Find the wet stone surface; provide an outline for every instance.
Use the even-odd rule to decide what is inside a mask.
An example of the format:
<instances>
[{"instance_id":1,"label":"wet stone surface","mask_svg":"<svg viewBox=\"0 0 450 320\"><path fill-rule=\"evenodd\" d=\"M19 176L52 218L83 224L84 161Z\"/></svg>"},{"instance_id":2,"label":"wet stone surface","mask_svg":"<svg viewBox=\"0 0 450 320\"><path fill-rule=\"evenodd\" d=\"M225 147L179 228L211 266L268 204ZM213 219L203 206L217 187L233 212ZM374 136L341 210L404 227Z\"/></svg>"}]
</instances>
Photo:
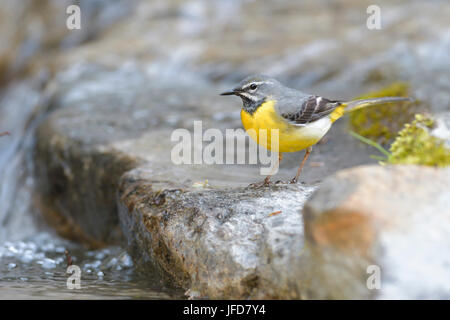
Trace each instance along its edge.
<instances>
[{"instance_id":1,"label":"wet stone surface","mask_svg":"<svg viewBox=\"0 0 450 320\"><path fill-rule=\"evenodd\" d=\"M300 270L307 271L302 253L304 248L304 238L301 211L305 201L316 188L311 186L291 185L276 185L270 188L251 188L215 189L203 188L199 190L177 189L156 187L152 184L154 180L143 167L126 174L122 179L119 190L119 213L122 226L132 255L136 257L138 265L152 264L159 272L179 285L190 289L188 293L191 297L230 298L242 299L255 298L300 298L300 289L303 279L294 276Z\"/></svg>"}]
</instances>

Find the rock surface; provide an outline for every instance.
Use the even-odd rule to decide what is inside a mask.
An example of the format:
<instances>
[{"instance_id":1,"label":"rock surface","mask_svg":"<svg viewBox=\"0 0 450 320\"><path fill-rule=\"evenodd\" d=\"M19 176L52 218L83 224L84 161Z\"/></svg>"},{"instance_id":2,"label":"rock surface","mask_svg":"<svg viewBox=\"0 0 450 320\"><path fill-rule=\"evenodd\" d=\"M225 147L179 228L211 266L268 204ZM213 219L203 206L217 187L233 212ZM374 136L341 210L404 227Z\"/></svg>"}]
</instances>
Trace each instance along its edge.
<instances>
[{"instance_id":1,"label":"rock surface","mask_svg":"<svg viewBox=\"0 0 450 320\"><path fill-rule=\"evenodd\" d=\"M239 299L371 299L421 299L425 298L448 299L450 294L448 249L450 245L450 170L413 166L366 166L344 170L325 180L310 200L306 201L315 188L309 187L283 185L257 190L250 188L193 190L152 184L158 181L149 169L141 168L125 174L119 186L120 218L128 244L139 265L150 267L182 287L189 288L189 295L196 297ZM374 267L379 268L381 288L367 287Z\"/></svg>"},{"instance_id":2,"label":"rock surface","mask_svg":"<svg viewBox=\"0 0 450 320\"><path fill-rule=\"evenodd\" d=\"M450 169L438 169L414 166L366 166L341 171L332 177L325 179L320 188L307 203L304 209L305 233L313 264L317 266L311 276L318 298L328 298L351 299L355 298L406 299L450 299ZM371 265L379 266L381 289L369 291L366 285Z\"/></svg>"},{"instance_id":3,"label":"rock surface","mask_svg":"<svg viewBox=\"0 0 450 320\"><path fill-rule=\"evenodd\" d=\"M152 266L177 284L188 289L190 296L229 299L270 298L300 298L300 287L306 272L301 254L304 248L303 226L301 216L301 209L305 201L315 188L296 185L282 185L271 188L258 189L250 188L218 189L208 189L198 190L154 187L153 182L159 180L154 178L152 171L140 168L126 174L122 179L118 195L120 203L119 210L120 220L132 254L137 260L137 264L143 266ZM304 272L302 279L295 277L303 268Z\"/></svg>"}]
</instances>

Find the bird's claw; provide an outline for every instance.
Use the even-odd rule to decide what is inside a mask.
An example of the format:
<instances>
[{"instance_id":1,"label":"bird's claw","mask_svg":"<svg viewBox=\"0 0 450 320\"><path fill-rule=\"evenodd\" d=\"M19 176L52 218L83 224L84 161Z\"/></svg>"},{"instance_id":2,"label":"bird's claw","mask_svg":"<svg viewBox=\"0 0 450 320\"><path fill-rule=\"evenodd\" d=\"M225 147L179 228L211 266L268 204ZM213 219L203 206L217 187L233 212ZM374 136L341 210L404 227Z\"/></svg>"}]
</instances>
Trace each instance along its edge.
<instances>
[{"instance_id":1,"label":"bird's claw","mask_svg":"<svg viewBox=\"0 0 450 320\"><path fill-rule=\"evenodd\" d=\"M264 187L273 184L270 180L269 180L266 179L261 182L253 183L250 184L249 187L258 188Z\"/></svg>"},{"instance_id":2,"label":"bird's claw","mask_svg":"<svg viewBox=\"0 0 450 320\"><path fill-rule=\"evenodd\" d=\"M250 185L248 187L256 188L267 187L265 186L284 184L296 184L298 183L298 179L295 178L295 177L290 180L286 181L280 180L275 181L277 182L272 182L269 180L264 180L260 182L248 184Z\"/></svg>"},{"instance_id":3,"label":"bird's claw","mask_svg":"<svg viewBox=\"0 0 450 320\"><path fill-rule=\"evenodd\" d=\"M248 185L248 187L255 188L259 188L270 185L263 182L259 182L257 183L252 183Z\"/></svg>"}]
</instances>

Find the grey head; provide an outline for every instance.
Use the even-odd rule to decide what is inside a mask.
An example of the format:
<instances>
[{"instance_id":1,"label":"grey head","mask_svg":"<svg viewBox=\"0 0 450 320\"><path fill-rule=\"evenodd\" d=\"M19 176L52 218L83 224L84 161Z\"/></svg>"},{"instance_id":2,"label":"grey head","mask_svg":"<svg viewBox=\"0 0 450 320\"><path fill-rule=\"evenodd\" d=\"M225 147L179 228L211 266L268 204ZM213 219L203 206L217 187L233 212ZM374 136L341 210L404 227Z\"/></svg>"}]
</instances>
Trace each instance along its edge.
<instances>
[{"instance_id":1,"label":"grey head","mask_svg":"<svg viewBox=\"0 0 450 320\"><path fill-rule=\"evenodd\" d=\"M278 100L277 97L281 96L287 91L294 90L283 86L283 85L277 80L264 75L253 75L247 77L243 80L232 90L221 93L221 95L235 95L240 97L243 102L243 109L252 114L262 103L268 99L273 99Z\"/></svg>"}]
</instances>

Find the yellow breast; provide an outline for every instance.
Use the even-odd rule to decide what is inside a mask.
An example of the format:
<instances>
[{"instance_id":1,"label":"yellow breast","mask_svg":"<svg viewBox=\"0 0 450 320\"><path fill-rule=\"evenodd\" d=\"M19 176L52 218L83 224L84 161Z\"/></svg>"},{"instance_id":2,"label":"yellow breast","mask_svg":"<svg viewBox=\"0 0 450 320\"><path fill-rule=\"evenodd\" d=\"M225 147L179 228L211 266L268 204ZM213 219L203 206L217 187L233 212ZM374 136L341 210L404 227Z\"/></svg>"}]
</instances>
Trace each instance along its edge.
<instances>
[{"instance_id":1,"label":"yellow breast","mask_svg":"<svg viewBox=\"0 0 450 320\"><path fill-rule=\"evenodd\" d=\"M241 119L244 127L250 137L260 145L270 150L276 150L278 144L278 152L296 152L307 148L315 144L324 136L331 126L332 123L329 117L326 117L314 122L308 124L304 126L297 126L289 123L276 112L274 99L264 102L252 115L243 109L241 111ZM276 138L278 131L278 140Z\"/></svg>"}]
</instances>

